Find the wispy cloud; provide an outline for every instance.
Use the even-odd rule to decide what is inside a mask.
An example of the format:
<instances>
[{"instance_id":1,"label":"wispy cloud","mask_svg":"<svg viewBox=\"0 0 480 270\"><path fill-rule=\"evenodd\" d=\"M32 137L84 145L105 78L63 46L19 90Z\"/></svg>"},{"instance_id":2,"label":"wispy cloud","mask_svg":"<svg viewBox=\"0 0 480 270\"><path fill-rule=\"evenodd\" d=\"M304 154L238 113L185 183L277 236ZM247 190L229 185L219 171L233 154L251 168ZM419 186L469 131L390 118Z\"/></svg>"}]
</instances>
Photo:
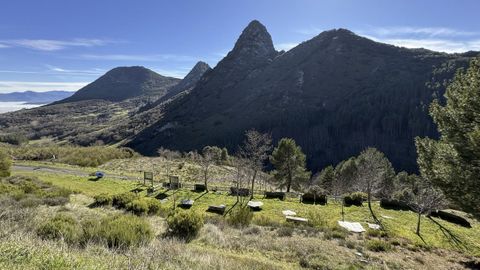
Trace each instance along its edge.
<instances>
[{"instance_id":1,"label":"wispy cloud","mask_svg":"<svg viewBox=\"0 0 480 270\"><path fill-rule=\"evenodd\" d=\"M399 27L374 27L364 30L358 30L357 33L373 40L398 46L409 48L423 48L436 51L451 53L458 53L462 52L480 50L480 32L474 32L442 27L418 27L403 26Z\"/></svg>"},{"instance_id":2,"label":"wispy cloud","mask_svg":"<svg viewBox=\"0 0 480 270\"><path fill-rule=\"evenodd\" d=\"M48 65L45 66L49 69L48 70L47 72L51 72L64 75L68 74L69 75L100 75L106 72L106 70L97 68L87 69L67 69L59 67Z\"/></svg>"},{"instance_id":3,"label":"wispy cloud","mask_svg":"<svg viewBox=\"0 0 480 270\"><path fill-rule=\"evenodd\" d=\"M114 43L114 41L101 39L82 39L62 40L40 39L17 39L13 40L0 40L0 47L6 48L11 47L21 47L35 50L46 51L54 51L63 50L70 47L88 47L103 46L110 43Z\"/></svg>"},{"instance_id":4,"label":"wispy cloud","mask_svg":"<svg viewBox=\"0 0 480 270\"><path fill-rule=\"evenodd\" d=\"M311 28L298 29L293 32L295 32L299 34L305 35L309 35L309 36L313 35L317 35L321 33L321 32L325 30L326 29L323 29L315 27L309 27Z\"/></svg>"},{"instance_id":5,"label":"wispy cloud","mask_svg":"<svg viewBox=\"0 0 480 270\"><path fill-rule=\"evenodd\" d=\"M293 43L285 43L275 44L275 48L278 50L283 50L287 51L297 46L300 43L291 42Z\"/></svg>"},{"instance_id":6,"label":"wispy cloud","mask_svg":"<svg viewBox=\"0 0 480 270\"><path fill-rule=\"evenodd\" d=\"M423 48L431 50L436 51L451 53L457 53L469 51L480 51L480 40L466 41L461 41L438 39L381 39L373 38L377 41L394 45L407 48Z\"/></svg>"},{"instance_id":7,"label":"wispy cloud","mask_svg":"<svg viewBox=\"0 0 480 270\"><path fill-rule=\"evenodd\" d=\"M183 55L167 54L144 54L140 55L136 54L83 54L79 58L90 60L98 60L121 61L145 61L150 62L173 61L195 61L199 58L195 57Z\"/></svg>"},{"instance_id":8,"label":"wispy cloud","mask_svg":"<svg viewBox=\"0 0 480 270\"><path fill-rule=\"evenodd\" d=\"M21 74L29 74L52 75L59 75L92 76L96 76L101 75L107 71L103 69L101 69L95 68L82 70L72 69L66 69L49 65L45 65L46 69L44 70L0 70L0 73Z\"/></svg>"},{"instance_id":9,"label":"wispy cloud","mask_svg":"<svg viewBox=\"0 0 480 270\"><path fill-rule=\"evenodd\" d=\"M408 27L404 26L402 27L385 27L373 28L372 31L374 34L384 36L415 35L419 35L431 37L446 37L471 36L475 36L480 34L477 32L463 31L455 29L443 27Z\"/></svg>"},{"instance_id":10,"label":"wispy cloud","mask_svg":"<svg viewBox=\"0 0 480 270\"><path fill-rule=\"evenodd\" d=\"M27 81L29 82L21 81L0 81L0 93L5 93L23 91L29 90L38 92L42 92L54 90L58 90L75 91L83 87L89 83L87 82L33 82Z\"/></svg>"},{"instance_id":11,"label":"wispy cloud","mask_svg":"<svg viewBox=\"0 0 480 270\"><path fill-rule=\"evenodd\" d=\"M363 29L357 29L353 32L376 41L403 47L410 48L423 48L436 51L451 53L456 53L474 50L480 50L480 31L467 31L446 27L426 27L404 26L394 26L390 27L370 27ZM308 28L295 30L296 33L310 36L317 35L324 30L315 26Z\"/></svg>"}]
</instances>

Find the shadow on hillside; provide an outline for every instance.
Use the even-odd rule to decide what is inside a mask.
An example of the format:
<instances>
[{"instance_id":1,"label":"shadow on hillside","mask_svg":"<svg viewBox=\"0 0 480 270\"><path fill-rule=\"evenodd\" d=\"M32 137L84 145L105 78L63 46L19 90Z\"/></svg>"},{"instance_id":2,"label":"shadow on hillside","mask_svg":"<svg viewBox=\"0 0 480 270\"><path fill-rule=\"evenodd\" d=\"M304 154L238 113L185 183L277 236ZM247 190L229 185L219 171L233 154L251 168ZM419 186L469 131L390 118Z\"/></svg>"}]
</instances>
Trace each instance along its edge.
<instances>
[{"instance_id":1,"label":"shadow on hillside","mask_svg":"<svg viewBox=\"0 0 480 270\"><path fill-rule=\"evenodd\" d=\"M441 231L448 240L452 246L454 246L458 248L467 248L462 242L460 238L459 238L451 231L447 228L445 227L437 221L430 217L429 218L430 220L438 226Z\"/></svg>"}]
</instances>

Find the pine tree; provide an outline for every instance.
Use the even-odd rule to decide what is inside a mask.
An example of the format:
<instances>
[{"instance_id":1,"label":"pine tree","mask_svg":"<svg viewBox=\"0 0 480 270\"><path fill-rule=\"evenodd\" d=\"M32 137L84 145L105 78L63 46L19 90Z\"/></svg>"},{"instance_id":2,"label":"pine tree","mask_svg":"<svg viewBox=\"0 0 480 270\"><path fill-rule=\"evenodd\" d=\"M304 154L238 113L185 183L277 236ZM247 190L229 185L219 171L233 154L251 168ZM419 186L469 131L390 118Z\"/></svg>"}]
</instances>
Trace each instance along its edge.
<instances>
[{"instance_id":1,"label":"pine tree","mask_svg":"<svg viewBox=\"0 0 480 270\"><path fill-rule=\"evenodd\" d=\"M305 154L302 152L301 147L297 146L294 140L289 138L282 138L279 142L277 147L274 150L270 159L275 168L274 175L275 180L279 183L280 188L286 187L288 193L293 188L298 189L303 184L307 182L310 176L310 172L307 172L305 167L306 161Z\"/></svg>"},{"instance_id":2,"label":"pine tree","mask_svg":"<svg viewBox=\"0 0 480 270\"><path fill-rule=\"evenodd\" d=\"M447 88L445 95L446 102L443 106L440 101L435 100L430 107L430 112L441 136L439 140L427 138L417 138L416 142L418 157L418 163L422 176L442 189L446 197L464 211L468 212L480 217L480 59L474 59L466 71L460 70L456 75L453 81Z\"/></svg>"}]
</instances>

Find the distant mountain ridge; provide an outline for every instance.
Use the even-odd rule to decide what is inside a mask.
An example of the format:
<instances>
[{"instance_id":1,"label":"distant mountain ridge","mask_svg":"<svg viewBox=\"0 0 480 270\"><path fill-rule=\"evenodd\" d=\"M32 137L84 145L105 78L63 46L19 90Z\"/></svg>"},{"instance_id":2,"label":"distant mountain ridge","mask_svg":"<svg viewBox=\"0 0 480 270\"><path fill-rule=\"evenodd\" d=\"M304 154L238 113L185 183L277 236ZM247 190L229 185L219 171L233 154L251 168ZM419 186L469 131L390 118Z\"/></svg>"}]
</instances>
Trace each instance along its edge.
<instances>
[{"instance_id":1,"label":"distant mountain ridge","mask_svg":"<svg viewBox=\"0 0 480 270\"><path fill-rule=\"evenodd\" d=\"M72 91L66 91L56 90L54 91L39 92L29 91L20 92L4 93L0 93L0 102L24 102L30 104L46 104L63 99L68 98L75 93Z\"/></svg>"},{"instance_id":2,"label":"distant mountain ridge","mask_svg":"<svg viewBox=\"0 0 480 270\"><path fill-rule=\"evenodd\" d=\"M118 67L111 70L93 82L79 90L72 96L57 102L55 104L88 100L96 100L94 99L116 102L122 101L131 98L142 96L156 96L160 97L166 94L169 89L178 83L181 79L163 76L153 71L141 66L134 66L130 67Z\"/></svg>"},{"instance_id":3,"label":"distant mountain ridge","mask_svg":"<svg viewBox=\"0 0 480 270\"><path fill-rule=\"evenodd\" d=\"M284 53L275 51L270 35L261 23L253 21L243 31L232 50L216 67L205 75L190 93L165 106L163 117L139 134L127 145L146 155L154 155L157 149L162 147L184 151L197 150L206 145L217 145L235 151L243 139L244 132L252 128L272 134L275 140L285 137L294 138L307 154L309 168L316 170L357 154L367 147L373 146L384 152L398 170L416 171L414 136L437 136L436 130L428 114L428 105L434 97L443 94L445 81L452 78L457 68L466 66L469 60L476 53L460 54L439 53L423 49L407 49L377 42L358 36L346 29L336 29L324 32Z\"/></svg>"}]
</instances>

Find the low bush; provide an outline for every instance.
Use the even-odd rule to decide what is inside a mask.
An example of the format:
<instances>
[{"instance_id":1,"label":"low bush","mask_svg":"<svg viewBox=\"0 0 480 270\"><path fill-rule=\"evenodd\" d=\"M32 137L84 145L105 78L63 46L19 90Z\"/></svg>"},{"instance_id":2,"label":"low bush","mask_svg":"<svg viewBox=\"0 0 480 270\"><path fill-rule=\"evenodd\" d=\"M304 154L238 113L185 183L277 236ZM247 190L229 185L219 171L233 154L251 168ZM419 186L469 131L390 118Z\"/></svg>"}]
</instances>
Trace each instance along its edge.
<instances>
[{"instance_id":1,"label":"low bush","mask_svg":"<svg viewBox=\"0 0 480 270\"><path fill-rule=\"evenodd\" d=\"M31 207L44 204L52 206L59 205L63 205L68 202L71 191L64 188L54 186L50 183L44 182L34 177L13 176L1 179L0 180L0 193L12 198L20 203L20 205L27 207Z\"/></svg>"},{"instance_id":2,"label":"low bush","mask_svg":"<svg viewBox=\"0 0 480 270\"><path fill-rule=\"evenodd\" d=\"M161 203L157 199L149 198L144 199L146 200L148 207L148 214L152 215L156 215L161 213L162 207Z\"/></svg>"},{"instance_id":3,"label":"low bush","mask_svg":"<svg viewBox=\"0 0 480 270\"><path fill-rule=\"evenodd\" d=\"M37 229L37 234L43 239L62 239L66 242L70 244L78 243L82 239L83 235L83 231L81 226L79 222L75 218L70 215L63 213L61 213L52 218L41 225Z\"/></svg>"},{"instance_id":4,"label":"low bush","mask_svg":"<svg viewBox=\"0 0 480 270\"><path fill-rule=\"evenodd\" d=\"M149 212L149 206L146 200L144 199L136 199L126 205L126 210L130 211L135 214L137 215L141 215L145 214Z\"/></svg>"},{"instance_id":5,"label":"low bush","mask_svg":"<svg viewBox=\"0 0 480 270\"><path fill-rule=\"evenodd\" d=\"M137 199L137 196L135 194L128 192L124 193L122 193L120 194L114 195L112 201L112 205L118 208L126 208L128 204Z\"/></svg>"},{"instance_id":6,"label":"low bush","mask_svg":"<svg viewBox=\"0 0 480 270\"><path fill-rule=\"evenodd\" d=\"M277 229L277 235L280 237L291 237L293 235L294 229L291 227L284 226Z\"/></svg>"},{"instance_id":7,"label":"low bush","mask_svg":"<svg viewBox=\"0 0 480 270\"><path fill-rule=\"evenodd\" d=\"M376 252L383 252L388 251L392 249L392 245L388 242L381 240L375 239L371 239L373 240L368 240L365 245L368 250Z\"/></svg>"},{"instance_id":8,"label":"low bush","mask_svg":"<svg viewBox=\"0 0 480 270\"><path fill-rule=\"evenodd\" d=\"M346 230L339 228L335 227L332 229L325 229L324 232L324 236L323 234L324 239L328 240L331 239L341 239L343 240L347 238L348 233Z\"/></svg>"},{"instance_id":9,"label":"low bush","mask_svg":"<svg viewBox=\"0 0 480 270\"><path fill-rule=\"evenodd\" d=\"M7 143L13 145L22 145L28 143L28 139L25 135L21 134L8 134L6 135L0 135L0 142L5 143Z\"/></svg>"},{"instance_id":10,"label":"low bush","mask_svg":"<svg viewBox=\"0 0 480 270\"><path fill-rule=\"evenodd\" d=\"M306 216L308 220L308 225L316 228L320 228L321 229L326 227L327 225L327 220L324 218L326 217L317 211L311 210L309 211L308 211Z\"/></svg>"},{"instance_id":11,"label":"low bush","mask_svg":"<svg viewBox=\"0 0 480 270\"><path fill-rule=\"evenodd\" d=\"M111 195L103 193L104 194L101 194L94 196L94 201L93 205L98 207L99 206L107 206L112 205L113 199Z\"/></svg>"},{"instance_id":12,"label":"low bush","mask_svg":"<svg viewBox=\"0 0 480 270\"><path fill-rule=\"evenodd\" d=\"M187 211L179 210L170 215L167 219L168 231L170 235L180 238L188 240L192 239L198 234L199 230L203 227L204 223L203 216L195 212L191 211Z\"/></svg>"},{"instance_id":13,"label":"low bush","mask_svg":"<svg viewBox=\"0 0 480 270\"><path fill-rule=\"evenodd\" d=\"M244 205L241 205L234 208L233 208L228 217L228 223L233 226L238 227L244 227L249 226L253 218L253 214L248 206Z\"/></svg>"},{"instance_id":14,"label":"low bush","mask_svg":"<svg viewBox=\"0 0 480 270\"><path fill-rule=\"evenodd\" d=\"M11 173L10 170L12 163L10 156L7 153L0 149L0 178L2 177L6 177L10 176Z\"/></svg>"},{"instance_id":15,"label":"low bush","mask_svg":"<svg viewBox=\"0 0 480 270\"><path fill-rule=\"evenodd\" d=\"M302 195L302 203L311 204L319 204L323 205L327 204L327 197L325 194L311 193L306 193Z\"/></svg>"},{"instance_id":16,"label":"low bush","mask_svg":"<svg viewBox=\"0 0 480 270\"><path fill-rule=\"evenodd\" d=\"M55 160L63 163L85 167L96 167L114 159L130 158L136 155L134 151L128 148L120 148L100 146L83 147L73 146L37 146L25 145L27 146L10 147L6 148L9 154L20 160Z\"/></svg>"},{"instance_id":17,"label":"low bush","mask_svg":"<svg viewBox=\"0 0 480 270\"><path fill-rule=\"evenodd\" d=\"M411 207L406 203L398 200L382 199L380 201L380 207L385 208L383 209L400 210L411 210Z\"/></svg>"},{"instance_id":18,"label":"low bush","mask_svg":"<svg viewBox=\"0 0 480 270\"><path fill-rule=\"evenodd\" d=\"M145 220L139 217L132 215L115 215L117 216L107 217L101 221L96 231L91 232L91 235L95 236L105 242L111 248L126 248L134 246L139 246L149 242L154 238L154 233L149 223Z\"/></svg>"},{"instance_id":19,"label":"low bush","mask_svg":"<svg viewBox=\"0 0 480 270\"><path fill-rule=\"evenodd\" d=\"M279 227L281 226L280 222L266 215L254 215L252 221L255 224L260 226Z\"/></svg>"},{"instance_id":20,"label":"low bush","mask_svg":"<svg viewBox=\"0 0 480 270\"><path fill-rule=\"evenodd\" d=\"M353 206L351 205L358 206L362 206L364 201L366 200L367 196L365 193L359 192L354 192L344 196L344 202L345 206Z\"/></svg>"}]
</instances>

